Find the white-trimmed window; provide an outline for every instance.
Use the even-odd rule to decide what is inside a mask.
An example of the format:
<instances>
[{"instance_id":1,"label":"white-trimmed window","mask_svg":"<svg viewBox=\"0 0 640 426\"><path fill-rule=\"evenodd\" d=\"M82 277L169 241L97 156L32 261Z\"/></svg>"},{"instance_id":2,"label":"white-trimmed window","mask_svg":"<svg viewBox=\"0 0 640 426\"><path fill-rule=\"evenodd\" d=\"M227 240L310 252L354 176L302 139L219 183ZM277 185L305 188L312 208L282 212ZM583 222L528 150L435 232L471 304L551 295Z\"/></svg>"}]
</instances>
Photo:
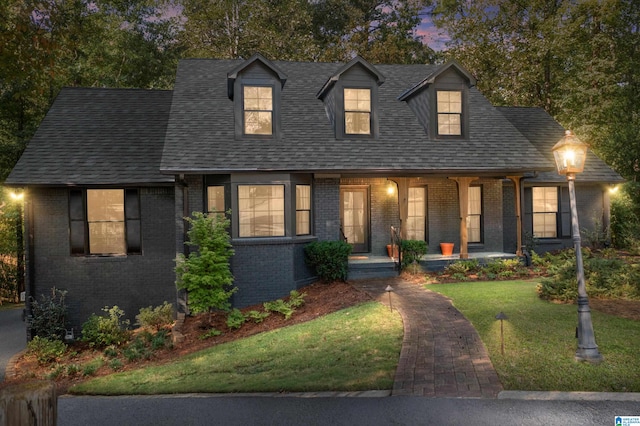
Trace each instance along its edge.
<instances>
[{"instance_id":1,"label":"white-trimmed window","mask_svg":"<svg viewBox=\"0 0 640 426\"><path fill-rule=\"evenodd\" d=\"M89 254L126 254L127 250L126 240L125 225L124 190L120 189L113 189L99 190L87 189L87 219L89 235Z\"/></svg>"},{"instance_id":2,"label":"white-trimmed window","mask_svg":"<svg viewBox=\"0 0 640 426\"><path fill-rule=\"evenodd\" d=\"M537 238L556 238L557 236L558 191L557 187L532 187L532 194L533 231L533 236Z\"/></svg>"},{"instance_id":3,"label":"white-trimmed window","mask_svg":"<svg viewBox=\"0 0 640 426\"><path fill-rule=\"evenodd\" d=\"M457 136L462 135L462 91L443 91L441 90L436 92L437 102L437 129L438 135L447 136Z\"/></svg>"},{"instance_id":4,"label":"white-trimmed window","mask_svg":"<svg viewBox=\"0 0 640 426\"><path fill-rule=\"evenodd\" d=\"M468 203L467 226L467 230L468 242L473 243L478 243L482 242L482 230L481 226L482 220L482 186L470 186L468 192Z\"/></svg>"},{"instance_id":5,"label":"white-trimmed window","mask_svg":"<svg viewBox=\"0 0 640 426\"><path fill-rule=\"evenodd\" d=\"M307 235L311 234L311 185L296 185L296 235Z\"/></svg>"},{"instance_id":6,"label":"white-trimmed window","mask_svg":"<svg viewBox=\"0 0 640 426\"><path fill-rule=\"evenodd\" d=\"M406 228L406 234L408 239L415 240L425 240L426 236L426 188L422 187L410 187L408 193L408 212Z\"/></svg>"},{"instance_id":7,"label":"white-trimmed window","mask_svg":"<svg viewBox=\"0 0 640 426\"><path fill-rule=\"evenodd\" d=\"M238 185L238 203L239 233L239 237L260 237L285 236L285 218L284 185Z\"/></svg>"},{"instance_id":8,"label":"white-trimmed window","mask_svg":"<svg viewBox=\"0 0 640 426\"><path fill-rule=\"evenodd\" d=\"M345 129L345 134L364 135L371 135L371 89L344 88L344 107Z\"/></svg>"},{"instance_id":9,"label":"white-trimmed window","mask_svg":"<svg viewBox=\"0 0 640 426\"><path fill-rule=\"evenodd\" d=\"M250 135L273 135L273 88L269 86L253 86L245 85L243 88L243 97L244 103L243 107L244 115L244 133Z\"/></svg>"}]
</instances>

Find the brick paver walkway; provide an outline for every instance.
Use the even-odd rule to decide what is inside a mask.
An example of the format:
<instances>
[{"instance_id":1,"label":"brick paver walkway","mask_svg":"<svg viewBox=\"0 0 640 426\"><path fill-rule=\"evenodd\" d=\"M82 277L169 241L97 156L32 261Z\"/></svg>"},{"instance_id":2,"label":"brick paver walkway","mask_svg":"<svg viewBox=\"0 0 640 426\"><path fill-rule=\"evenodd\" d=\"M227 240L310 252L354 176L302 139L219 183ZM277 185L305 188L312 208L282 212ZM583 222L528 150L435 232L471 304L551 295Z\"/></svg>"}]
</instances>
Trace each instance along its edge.
<instances>
[{"instance_id":1,"label":"brick paver walkway","mask_svg":"<svg viewBox=\"0 0 640 426\"><path fill-rule=\"evenodd\" d=\"M434 397L471 397L494 398L503 390L484 345L477 332L471 324L450 302L446 297L426 289L421 285L408 282L399 278L389 278L352 281L355 286L367 292L388 306L389 299L384 290L390 284L393 289L391 295L392 307L400 312L404 323L404 338L399 362L394 381L392 395L412 395Z\"/></svg>"}]
</instances>

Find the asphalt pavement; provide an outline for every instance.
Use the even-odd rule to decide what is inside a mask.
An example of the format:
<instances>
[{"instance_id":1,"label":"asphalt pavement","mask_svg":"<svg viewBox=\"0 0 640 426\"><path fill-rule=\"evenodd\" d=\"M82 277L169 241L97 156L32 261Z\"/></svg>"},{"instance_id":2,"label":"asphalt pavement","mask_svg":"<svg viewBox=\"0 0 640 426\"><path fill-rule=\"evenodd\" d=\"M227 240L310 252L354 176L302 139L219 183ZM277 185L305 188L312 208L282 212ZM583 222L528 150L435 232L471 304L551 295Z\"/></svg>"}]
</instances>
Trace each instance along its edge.
<instances>
[{"instance_id":1,"label":"asphalt pavement","mask_svg":"<svg viewBox=\"0 0 640 426\"><path fill-rule=\"evenodd\" d=\"M21 305L20 307L0 310L0 382L4 381L6 367L11 357L22 351L26 346L26 323L22 321L22 315L23 309Z\"/></svg>"},{"instance_id":2,"label":"asphalt pavement","mask_svg":"<svg viewBox=\"0 0 640 426\"><path fill-rule=\"evenodd\" d=\"M640 405L639 401L490 399L486 398L430 398L411 396L367 397L318 397L228 396L192 394L179 396L127 397L61 397L58 402L58 426L147 425L223 425L227 426L268 425L286 426L291 425L329 425L333 426L376 425L492 425L548 425L615 425L616 416L640 416Z\"/></svg>"}]
</instances>

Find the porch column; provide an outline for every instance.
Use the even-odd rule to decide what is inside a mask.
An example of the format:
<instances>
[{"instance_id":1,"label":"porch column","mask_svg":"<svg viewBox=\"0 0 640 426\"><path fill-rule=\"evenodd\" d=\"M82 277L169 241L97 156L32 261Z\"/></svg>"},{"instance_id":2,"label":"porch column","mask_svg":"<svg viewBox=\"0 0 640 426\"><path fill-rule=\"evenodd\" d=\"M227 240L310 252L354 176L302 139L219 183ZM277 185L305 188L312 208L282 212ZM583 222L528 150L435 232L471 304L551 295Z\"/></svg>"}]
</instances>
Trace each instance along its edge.
<instances>
[{"instance_id":1,"label":"porch column","mask_svg":"<svg viewBox=\"0 0 640 426\"><path fill-rule=\"evenodd\" d=\"M521 207L521 189L520 180L523 178L520 176L506 176L514 183L516 219L517 223L516 227L517 233L517 241L516 256L523 256L522 249L522 230Z\"/></svg>"},{"instance_id":2,"label":"porch column","mask_svg":"<svg viewBox=\"0 0 640 426\"><path fill-rule=\"evenodd\" d=\"M460 259L468 259L468 241L467 228L468 206L468 190L471 182L480 178L477 177L458 177L452 178L448 178L457 182L459 201L460 223Z\"/></svg>"},{"instance_id":3,"label":"porch column","mask_svg":"<svg viewBox=\"0 0 640 426\"><path fill-rule=\"evenodd\" d=\"M395 182L397 184L398 194L399 217L400 221L400 235L403 240L407 238L407 232L406 225L408 218L408 202L409 178L393 178L388 180Z\"/></svg>"}]
</instances>

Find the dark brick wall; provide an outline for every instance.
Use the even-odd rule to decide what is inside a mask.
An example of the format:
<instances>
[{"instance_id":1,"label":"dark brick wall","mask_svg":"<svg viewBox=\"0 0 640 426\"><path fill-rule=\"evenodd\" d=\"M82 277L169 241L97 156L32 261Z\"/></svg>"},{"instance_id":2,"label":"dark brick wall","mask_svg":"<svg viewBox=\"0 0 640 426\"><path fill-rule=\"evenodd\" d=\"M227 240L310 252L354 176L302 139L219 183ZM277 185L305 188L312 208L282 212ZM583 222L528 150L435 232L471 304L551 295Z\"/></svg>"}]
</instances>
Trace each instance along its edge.
<instances>
[{"instance_id":1,"label":"dark brick wall","mask_svg":"<svg viewBox=\"0 0 640 426\"><path fill-rule=\"evenodd\" d=\"M141 307L161 305L164 301L175 303L176 295L173 272L175 253L174 188L140 188L143 255L103 257L71 256L69 244L68 191L64 189L36 189L29 192L29 206L28 211L32 211L27 232L33 233L33 263L29 279L33 281L36 298L43 294L50 294L52 287L67 291L66 300L68 307L68 326L73 327L75 334L79 335L82 323L93 313L100 314L103 307L117 305L125 311L126 315L133 323Z\"/></svg>"},{"instance_id":2,"label":"dark brick wall","mask_svg":"<svg viewBox=\"0 0 640 426\"><path fill-rule=\"evenodd\" d=\"M232 258L231 265L234 278L234 284L238 289L231 301L235 307L244 307L288 296L291 290L297 289L314 281L315 277L304 262L304 245L314 238L308 239L266 239L238 240L234 241L235 254Z\"/></svg>"},{"instance_id":3,"label":"dark brick wall","mask_svg":"<svg viewBox=\"0 0 640 426\"><path fill-rule=\"evenodd\" d=\"M314 180L313 189L313 199L315 232L319 241L334 241L340 239L340 211L339 213L340 203L339 178L320 178Z\"/></svg>"}]
</instances>

